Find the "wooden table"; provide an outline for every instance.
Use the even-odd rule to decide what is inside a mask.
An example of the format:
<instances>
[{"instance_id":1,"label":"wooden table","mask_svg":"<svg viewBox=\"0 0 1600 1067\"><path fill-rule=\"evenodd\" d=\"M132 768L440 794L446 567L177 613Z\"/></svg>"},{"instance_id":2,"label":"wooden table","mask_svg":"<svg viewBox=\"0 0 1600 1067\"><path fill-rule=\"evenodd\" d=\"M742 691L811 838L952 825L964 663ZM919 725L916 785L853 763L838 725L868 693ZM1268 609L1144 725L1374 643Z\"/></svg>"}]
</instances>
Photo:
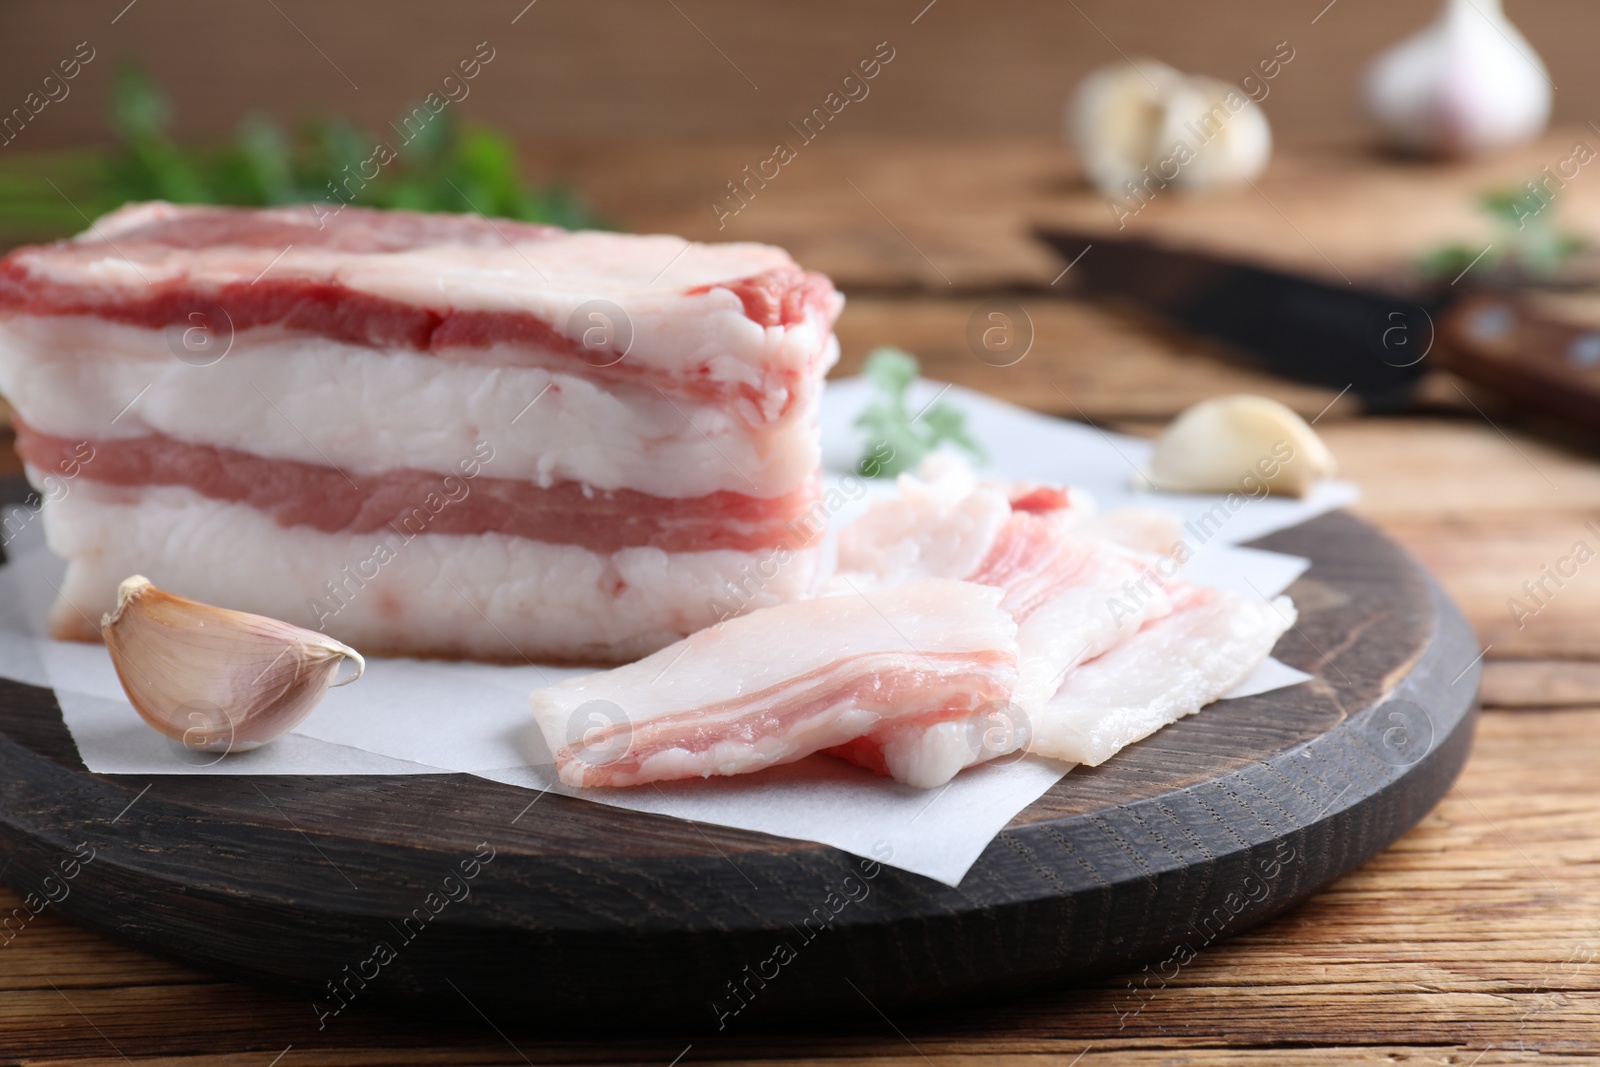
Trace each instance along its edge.
<instances>
[{"instance_id":1,"label":"wooden table","mask_svg":"<svg viewBox=\"0 0 1600 1067\"><path fill-rule=\"evenodd\" d=\"M824 1018L802 1033L569 1039L509 1030L494 1020L460 1028L349 1011L320 1031L305 999L214 980L80 931L44 913L0 953L0 1063L373 1064L677 1063L794 1060L1003 1063L1045 1056L1064 1064L1480 1063L1600 1063L1600 791L1600 561L1581 568L1535 614L1518 619L1507 603L1581 541L1600 548L1600 452L1587 436L1516 415L1445 377L1431 382L1415 412L1381 419L1357 418L1347 397L1262 376L1206 345L1064 297L1049 285L1061 266L1025 239L1029 218L1049 216L1074 194L1069 161L1048 142L886 144L840 141L810 147L719 234L707 201L745 162L765 157L759 144L550 151L537 162L568 174L626 228L784 242L837 278L852 300L840 326L846 372L876 343L904 344L923 357L927 372L1046 410L1146 433L1193 401L1232 390L1268 393L1314 417L1346 475L1365 489L1359 510L1419 554L1462 605L1487 647L1481 734L1464 776L1438 809L1386 853L1285 917L1206 951L1175 976L1124 975L1014 1003L835 1032ZM965 325L978 301L999 291L1027 308L1038 332L1031 354L1012 369L986 366L967 351ZM22 902L0 889L0 914Z\"/></svg>"}]
</instances>

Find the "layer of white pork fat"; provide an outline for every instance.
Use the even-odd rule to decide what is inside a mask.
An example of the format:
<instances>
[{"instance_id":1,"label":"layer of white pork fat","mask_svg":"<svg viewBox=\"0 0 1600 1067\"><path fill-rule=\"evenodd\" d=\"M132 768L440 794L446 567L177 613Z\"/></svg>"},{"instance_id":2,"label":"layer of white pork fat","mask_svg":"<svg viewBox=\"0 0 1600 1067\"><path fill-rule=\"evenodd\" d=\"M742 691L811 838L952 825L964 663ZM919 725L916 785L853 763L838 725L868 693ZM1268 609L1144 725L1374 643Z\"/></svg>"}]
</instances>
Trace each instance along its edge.
<instances>
[{"instance_id":1,"label":"layer of white pork fat","mask_svg":"<svg viewBox=\"0 0 1600 1067\"><path fill-rule=\"evenodd\" d=\"M1017 684L1016 622L1000 606L1000 590L961 581L921 580L867 593L851 593L778 606L726 621L632 664L533 692L533 713L555 757L559 775L568 784L619 786L686 777L740 774L792 761L844 743L890 722L934 722L963 717L1008 698Z\"/></svg>"}]
</instances>

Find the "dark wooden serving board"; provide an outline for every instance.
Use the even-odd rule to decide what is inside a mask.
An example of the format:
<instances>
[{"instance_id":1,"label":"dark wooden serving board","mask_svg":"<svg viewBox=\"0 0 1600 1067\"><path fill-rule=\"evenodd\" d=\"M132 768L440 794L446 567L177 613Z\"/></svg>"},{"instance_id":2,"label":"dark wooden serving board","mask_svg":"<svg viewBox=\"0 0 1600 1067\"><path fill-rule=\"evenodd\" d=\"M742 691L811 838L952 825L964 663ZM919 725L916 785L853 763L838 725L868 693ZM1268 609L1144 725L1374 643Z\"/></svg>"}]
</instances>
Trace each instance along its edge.
<instances>
[{"instance_id":1,"label":"dark wooden serving board","mask_svg":"<svg viewBox=\"0 0 1600 1067\"><path fill-rule=\"evenodd\" d=\"M85 772L49 690L0 681L0 862L5 880L79 924L210 971L302 991L310 1029L344 999L440 1015L486 1016L497 1024L613 1030L625 1026L695 1030L918 1011L1147 964L1130 1010L1209 945L1273 916L1359 864L1420 820L1452 783L1471 746L1479 652L1465 621L1412 559L1370 526L1337 512L1258 542L1314 561L1291 591L1302 615L1276 652L1316 680L1266 695L1221 703L1127 750L1097 770L1074 770L999 835L958 888L862 861L830 847L543 796L463 775L420 777L120 777ZM487 845L494 857L475 871L469 895L402 929L405 920Z\"/></svg>"}]
</instances>

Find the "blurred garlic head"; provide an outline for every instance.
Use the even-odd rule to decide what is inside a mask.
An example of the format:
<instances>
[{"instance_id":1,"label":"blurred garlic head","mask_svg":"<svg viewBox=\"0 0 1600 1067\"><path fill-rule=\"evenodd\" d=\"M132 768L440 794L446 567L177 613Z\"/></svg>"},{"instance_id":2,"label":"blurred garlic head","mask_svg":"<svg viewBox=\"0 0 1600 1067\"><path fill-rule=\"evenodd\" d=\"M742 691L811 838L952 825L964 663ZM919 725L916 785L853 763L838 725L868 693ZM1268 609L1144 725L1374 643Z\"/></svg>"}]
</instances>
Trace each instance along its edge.
<instances>
[{"instance_id":1,"label":"blurred garlic head","mask_svg":"<svg viewBox=\"0 0 1600 1067\"><path fill-rule=\"evenodd\" d=\"M1545 128L1551 108L1551 87L1545 67L1528 42L1505 17L1499 0L1446 0L1437 21L1380 55L1368 70L1365 83L1366 108L1398 149L1415 154L1442 157L1477 155L1531 140Z\"/></svg>"},{"instance_id":2,"label":"blurred garlic head","mask_svg":"<svg viewBox=\"0 0 1600 1067\"><path fill-rule=\"evenodd\" d=\"M1169 97L1160 141L1170 145L1185 143L1195 146L1194 158L1182 166L1174 183L1179 187L1196 191L1242 183L1260 175L1267 165L1271 151L1271 132L1263 110L1237 87L1219 79L1197 76L1184 79Z\"/></svg>"},{"instance_id":3,"label":"blurred garlic head","mask_svg":"<svg viewBox=\"0 0 1600 1067\"><path fill-rule=\"evenodd\" d=\"M354 650L319 633L273 619L207 605L160 590L142 576L132 576L119 585L117 608L102 620L102 634L120 680L134 708L150 726L194 750L217 752L242 751L259 747L298 725L320 701L328 688L358 679L364 669L364 659ZM345 659L355 663L355 674L341 682L333 680Z\"/></svg>"},{"instance_id":4,"label":"blurred garlic head","mask_svg":"<svg viewBox=\"0 0 1600 1067\"><path fill-rule=\"evenodd\" d=\"M1143 167L1157 157L1157 147L1165 116L1165 100L1183 77L1178 71L1157 60L1144 58L1109 65L1092 72L1082 81L1067 109L1067 137L1074 144L1090 182L1107 194L1121 193L1124 182L1137 179Z\"/></svg>"},{"instance_id":5,"label":"blurred garlic head","mask_svg":"<svg viewBox=\"0 0 1600 1067\"><path fill-rule=\"evenodd\" d=\"M1151 192L1168 184L1192 192L1253 179L1264 169L1271 151L1271 132L1262 109L1239 88L1214 78L1186 76L1155 59L1137 59L1104 67L1084 78L1067 109L1067 136L1076 148L1090 182L1107 195L1120 197Z\"/></svg>"},{"instance_id":6,"label":"blurred garlic head","mask_svg":"<svg viewBox=\"0 0 1600 1067\"><path fill-rule=\"evenodd\" d=\"M1254 395L1238 395L1207 400L1184 411L1161 433L1141 481L1150 487L1167 491L1235 493L1256 497L1265 493L1303 497L1322 479L1336 472L1333 456L1312 428L1298 414L1277 401Z\"/></svg>"}]
</instances>

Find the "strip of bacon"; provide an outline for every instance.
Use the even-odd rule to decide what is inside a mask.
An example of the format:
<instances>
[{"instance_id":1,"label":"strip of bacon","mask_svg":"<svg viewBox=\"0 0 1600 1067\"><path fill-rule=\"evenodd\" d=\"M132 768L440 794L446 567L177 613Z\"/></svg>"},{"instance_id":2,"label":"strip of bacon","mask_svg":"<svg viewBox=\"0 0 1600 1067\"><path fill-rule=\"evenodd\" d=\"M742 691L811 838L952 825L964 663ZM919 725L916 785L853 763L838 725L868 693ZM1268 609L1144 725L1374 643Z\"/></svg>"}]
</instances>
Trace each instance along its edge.
<instances>
[{"instance_id":1,"label":"strip of bacon","mask_svg":"<svg viewBox=\"0 0 1600 1067\"><path fill-rule=\"evenodd\" d=\"M131 205L102 219L74 241L17 249L0 262L0 315L82 316L158 330L200 327L220 335L266 326L376 348L441 353L462 349L507 351L507 359L560 366L602 382L627 382L695 399L737 403L767 419L780 418L826 367L828 334L843 302L825 276L801 270L782 250L754 244L688 245L675 239L562 230L458 215L426 215L346 207L336 213L301 207L255 210L156 204ZM742 318L760 329L735 335L721 319L720 293L735 300ZM776 342L765 330L794 335L794 343Z\"/></svg>"},{"instance_id":2,"label":"strip of bacon","mask_svg":"<svg viewBox=\"0 0 1600 1067\"><path fill-rule=\"evenodd\" d=\"M968 715L934 723L890 723L830 753L921 788L934 788L965 767L1022 751L1094 767L1133 743L1227 695L1269 655L1278 638L1294 623L1295 609L1286 597L1270 603L1228 592L1181 585L1168 588L1174 611L1145 623L1138 632L1101 655L1068 670L1057 694L1043 703L998 702Z\"/></svg>"},{"instance_id":3,"label":"strip of bacon","mask_svg":"<svg viewBox=\"0 0 1600 1067\"><path fill-rule=\"evenodd\" d=\"M528 480L491 477L485 472L494 452L465 459L458 474L446 474L402 469L352 476L327 466L264 457L232 449L186 443L160 435L87 441L41 433L17 418L17 450L27 465L42 471L76 469L87 480L124 487L183 486L213 500L246 504L273 517L279 525L346 533L393 532L400 535L501 533L553 544L573 544L601 554L644 545L672 552L723 549L800 548L817 533L811 510L820 496L817 482L770 500L721 490L695 499L660 497L632 490L596 490L570 481L545 488Z\"/></svg>"},{"instance_id":4,"label":"strip of bacon","mask_svg":"<svg viewBox=\"0 0 1600 1067\"><path fill-rule=\"evenodd\" d=\"M84 316L63 318L20 316L0 320L0 391L37 430L82 440L155 434L367 474L402 467L447 474L483 440L495 446L494 475L551 485L571 481L602 489L635 489L652 495L691 498L722 490L770 498L797 490L816 477L821 455L815 416L818 387L782 421L753 421L721 404L705 404L539 368L482 363L370 348L298 336L273 328L241 332L217 362L196 366L173 357L183 338Z\"/></svg>"},{"instance_id":5,"label":"strip of bacon","mask_svg":"<svg viewBox=\"0 0 1600 1067\"><path fill-rule=\"evenodd\" d=\"M983 564L964 579L1006 590L1002 605L1018 620L1023 674L1016 698L1024 710L1049 697L1067 671L1135 634L1143 623L1170 610L1161 579L1152 569L1111 543L1080 539L1067 527L1036 514L1016 512L1006 521Z\"/></svg>"},{"instance_id":6,"label":"strip of bacon","mask_svg":"<svg viewBox=\"0 0 1600 1067\"><path fill-rule=\"evenodd\" d=\"M881 501L840 536L840 565L846 577L869 585L923 574L964 579L1004 590L1002 605L1019 623L1020 679L1012 700L1005 706L985 708L968 722L953 720L931 726L888 724L835 754L926 789L939 785L967 766L1027 747L1031 721L1073 668L1134 635L1145 622L1170 610L1159 574L1117 544L1082 538L1066 492L1030 487L942 485L902 477L899 498Z\"/></svg>"},{"instance_id":7,"label":"strip of bacon","mask_svg":"<svg viewBox=\"0 0 1600 1067\"><path fill-rule=\"evenodd\" d=\"M718 621L729 609L756 610L809 596L815 585L818 550L665 552L650 547L607 553L492 533L469 535L387 530L368 534L327 533L304 526L284 527L253 507L210 500L179 486L125 489L91 481L79 474L30 472L38 486L57 488L42 515L51 549L69 562L49 618L52 637L98 641L98 620L115 607L118 582L136 572L188 597L317 629L370 655L405 655L527 662L622 663L650 653ZM730 605L729 587L741 589L741 599Z\"/></svg>"},{"instance_id":8,"label":"strip of bacon","mask_svg":"<svg viewBox=\"0 0 1600 1067\"><path fill-rule=\"evenodd\" d=\"M1272 650L1279 637L1295 623L1296 611L1286 596L1271 602L1226 591L1185 587L1173 590L1174 612L1146 624L1137 635L1070 673L1057 693L1032 720L1031 752L1095 767L1128 745L1224 696L1242 683Z\"/></svg>"},{"instance_id":9,"label":"strip of bacon","mask_svg":"<svg viewBox=\"0 0 1600 1067\"><path fill-rule=\"evenodd\" d=\"M534 691L533 712L565 783L586 786L624 786L669 779L748 773L847 743L886 722L934 722L971 716L976 709L1007 700L1017 679L1016 624L999 605L999 591L970 583L928 580L864 595L848 594L777 606L726 621L630 665Z\"/></svg>"}]
</instances>

